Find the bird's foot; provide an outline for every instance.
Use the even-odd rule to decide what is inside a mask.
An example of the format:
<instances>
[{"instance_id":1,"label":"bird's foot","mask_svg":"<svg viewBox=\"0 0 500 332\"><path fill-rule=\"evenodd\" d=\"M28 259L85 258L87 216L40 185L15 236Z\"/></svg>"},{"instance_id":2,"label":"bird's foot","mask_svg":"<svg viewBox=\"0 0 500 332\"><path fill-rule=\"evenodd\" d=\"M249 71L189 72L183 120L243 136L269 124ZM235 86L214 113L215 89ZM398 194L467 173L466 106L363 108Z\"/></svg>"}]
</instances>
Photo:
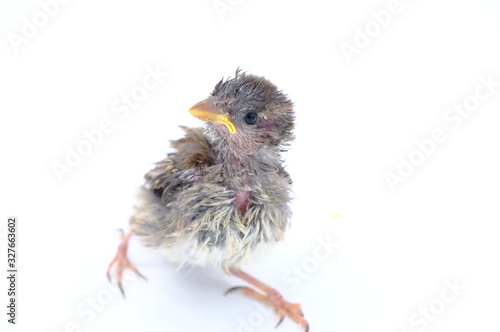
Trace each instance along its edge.
<instances>
[{"instance_id":1,"label":"bird's foot","mask_svg":"<svg viewBox=\"0 0 500 332\"><path fill-rule=\"evenodd\" d=\"M116 254L114 258L109 265L107 272L107 278L111 283L112 275L112 271L123 298L125 295L122 284L123 275L123 271L127 268L131 270L143 279L147 280L145 276L141 274L135 266L131 264L127 256L128 242L132 234L129 232L126 236L123 231L124 230L120 230L121 234L121 242L119 246Z\"/></svg>"},{"instance_id":2,"label":"bird's foot","mask_svg":"<svg viewBox=\"0 0 500 332\"><path fill-rule=\"evenodd\" d=\"M264 284L240 270L232 269L229 271L234 275L239 277L253 285L263 292L260 292L252 288L243 286L239 287L234 287L228 290L226 294L236 291L241 291L243 294L255 299L272 307L275 312L278 316L279 320L276 327L280 325L286 316L287 316L306 330L304 332L309 332L309 325L303 314L300 304L287 302L278 291Z\"/></svg>"}]
</instances>

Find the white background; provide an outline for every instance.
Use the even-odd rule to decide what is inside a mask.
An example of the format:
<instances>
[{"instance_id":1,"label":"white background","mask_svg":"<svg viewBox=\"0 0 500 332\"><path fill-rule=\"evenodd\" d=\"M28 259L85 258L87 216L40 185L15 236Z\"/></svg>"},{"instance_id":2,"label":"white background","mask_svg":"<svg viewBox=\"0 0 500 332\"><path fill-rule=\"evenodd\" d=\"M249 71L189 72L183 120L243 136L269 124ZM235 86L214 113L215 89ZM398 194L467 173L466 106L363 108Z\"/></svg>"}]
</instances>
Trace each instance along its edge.
<instances>
[{"instance_id":1,"label":"white background","mask_svg":"<svg viewBox=\"0 0 500 332\"><path fill-rule=\"evenodd\" d=\"M143 247L133 239L129 249L130 258L149 280L145 282L130 275L124 300L106 280L105 271L119 243L118 228L126 228L145 172L168 151L168 141L181 136L179 125L197 126L201 123L185 111L207 95L222 77L232 75L237 67L268 78L286 92L295 103L297 118L296 141L286 156L287 167L294 179L293 225L285 241L245 270L280 290L291 302L300 302L313 332L340 331L500 331L499 198L500 86L455 128L442 117L448 109L474 95L480 76L500 82L500 8L492 1L401 1L399 13L348 60L341 50L342 41L353 45L358 30L374 24L370 11L379 12L388 7L389 1L227 1L231 9L219 15L212 1L67 1L36 34L15 47L11 41L13 34L22 36L23 26L42 10L38 1L5 1L0 5L1 219L11 215L19 217L18 325L6 324L7 282L0 277L0 331L205 331L209 332L302 331L288 318L275 330L276 317L239 294L223 297L224 290L243 283L215 269L192 268L179 271L162 256ZM82 131L96 129L103 118L109 118L115 126L80 164L58 179L53 168L53 162L65 163L67 147L74 148L85 139ZM438 127L445 132L447 139L436 145L432 153L391 191L383 173L398 171L399 157L407 158L418 149L414 140L427 140ZM142 83L148 65L170 74L124 119L112 111L113 102ZM5 222L0 230L2 272L6 270ZM319 245L322 240L340 244L330 255ZM464 286L453 295L446 281ZM419 317L421 310L429 310L429 318ZM298 267L303 271L289 280Z\"/></svg>"}]
</instances>

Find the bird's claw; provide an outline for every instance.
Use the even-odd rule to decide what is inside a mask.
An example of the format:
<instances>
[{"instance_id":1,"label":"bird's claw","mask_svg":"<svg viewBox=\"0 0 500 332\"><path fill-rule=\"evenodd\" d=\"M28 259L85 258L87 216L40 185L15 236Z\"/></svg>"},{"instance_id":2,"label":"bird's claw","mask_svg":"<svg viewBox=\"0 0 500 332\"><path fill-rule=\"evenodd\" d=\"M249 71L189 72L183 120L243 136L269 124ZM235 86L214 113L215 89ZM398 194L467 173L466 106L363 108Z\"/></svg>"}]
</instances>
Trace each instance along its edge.
<instances>
[{"instance_id":1,"label":"bird's claw","mask_svg":"<svg viewBox=\"0 0 500 332\"><path fill-rule=\"evenodd\" d=\"M139 272L139 271L129 260L127 256L127 251L128 243L131 233L125 235L123 231L120 228L121 236L121 242L119 246L116 254L114 258L109 265L106 275L110 283L112 281L111 272L114 267L114 276L117 282L117 285L123 297L125 298L125 295L122 283L123 275L123 271L127 268L131 270L137 275L147 281L147 278Z\"/></svg>"},{"instance_id":2,"label":"bird's claw","mask_svg":"<svg viewBox=\"0 0 500 332\"><path fill-rule=\"evenodd\" d=\"M235 291L247 289L251 289L249 287L241 286L235 286L237 287L233 287L227 290L224 294L225 296Z\"/></svg>"},{"instance_id":3,"label":"bird's claw","mask_svg":"<svg viewBox=\"0 0 500 332\"><path fill-rule=\"evenodd\" d=\"M282 314L281 313L280 318L278 322L275 326L276 329L283 321L285 317L285 316L286 315Z\"/></svg>"},{"instance_id":4,"label":"bird's claw","mask_svg":"<svg viewBox=\"0 0 500 332\"><path fill-rule=\"evenodd\" d=\"M251 297L272 307L275 312L278 316L279 320L275 327L275 328L279 326L283 321L286 316L287 316L304 328L305 332L309 332L309 325L307 321L303 318L304 316L300 304L291 303L284 300L281 294L276 291L272 291L267 294L263 294L249 287L241 286L237 286L231 288L225 292L225 296L226 295L235 291L242 291L243 294Z\"/></svg>"}]
</instances>

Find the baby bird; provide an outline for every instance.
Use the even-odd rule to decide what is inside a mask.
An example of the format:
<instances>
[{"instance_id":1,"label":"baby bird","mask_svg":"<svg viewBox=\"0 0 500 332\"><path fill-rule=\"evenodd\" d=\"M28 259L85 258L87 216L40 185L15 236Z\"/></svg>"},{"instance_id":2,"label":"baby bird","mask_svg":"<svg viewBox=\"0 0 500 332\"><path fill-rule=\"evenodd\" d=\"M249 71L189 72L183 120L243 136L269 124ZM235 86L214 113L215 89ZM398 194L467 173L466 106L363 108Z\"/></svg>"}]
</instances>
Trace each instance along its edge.
<instances>
[{"instance_id":1,"label":"baby bird","mask_svg":"<svg viewBox=\"0 0 500 332\"><path fill-rule=\"evenodd\" d=\"M141 191L142 201L130 220L130 232L123 236L117 254L109 266L107 274L110 280L112 271L122 292L122 273L126 267L145 278L129 261L126 252L130 235L137 235L144 245L166 251L167 257L180 265L218 266L228 273L244 280L254 287L234 287L227 292L239 291L272 307L279 317L278 326L287 315L307 331L309 326L303 315L300 305L286 302L279 292L242 271L240 267L259 252L282 240L291 217L290 202L291 178L283 167L280 154L293 139L294 119L293 105L289 98L273 84L265 78L243 73L238 69L234 78L220 80L209 97L190 108L188 112L207 123L204 128L184 128L185 137L170 143L175 152L169 154L145 175L146 182Z\"/></svg>"}]
</instances>

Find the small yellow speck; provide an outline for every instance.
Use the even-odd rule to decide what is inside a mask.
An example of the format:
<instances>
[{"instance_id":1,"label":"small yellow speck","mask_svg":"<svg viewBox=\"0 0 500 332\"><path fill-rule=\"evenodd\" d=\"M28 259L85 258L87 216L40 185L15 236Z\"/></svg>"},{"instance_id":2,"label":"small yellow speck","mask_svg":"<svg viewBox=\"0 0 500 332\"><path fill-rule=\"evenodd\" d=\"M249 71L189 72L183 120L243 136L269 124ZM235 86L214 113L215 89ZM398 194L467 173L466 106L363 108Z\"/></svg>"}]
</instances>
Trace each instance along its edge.
<instances>
[{"instance_id":1,"label":"small yellow speck","mask_svg":"<svg viewBox=\"0 0 500 332\"><path fill-rule=\"evenodd\" d=\"M336 220L340 215L340 213L337 213L332 216L332 220Z\"/></svg>"}]
</instances>

